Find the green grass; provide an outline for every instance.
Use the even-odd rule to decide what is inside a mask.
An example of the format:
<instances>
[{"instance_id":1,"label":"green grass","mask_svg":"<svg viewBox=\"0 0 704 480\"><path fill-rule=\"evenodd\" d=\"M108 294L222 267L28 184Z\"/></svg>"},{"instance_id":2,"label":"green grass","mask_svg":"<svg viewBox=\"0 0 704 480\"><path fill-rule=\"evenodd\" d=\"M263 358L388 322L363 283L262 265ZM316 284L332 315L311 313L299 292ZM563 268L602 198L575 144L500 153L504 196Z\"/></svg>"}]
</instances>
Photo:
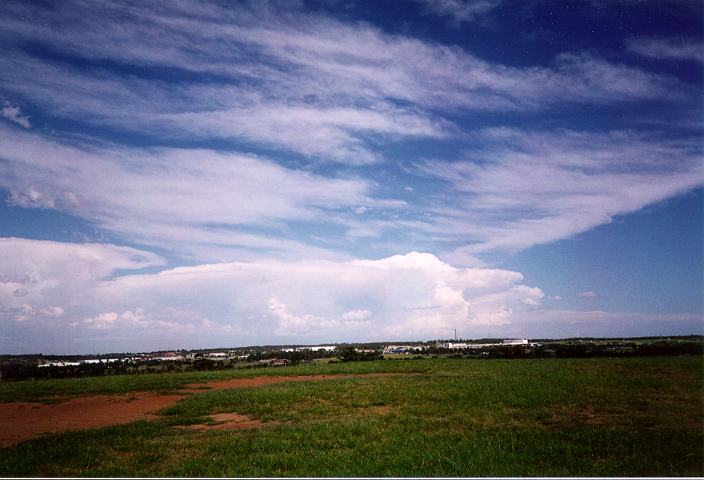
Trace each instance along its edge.
<instances>
[{"instance_id":1,"label":"green grass","mask_svg":"<svg viewBox=\"0 0 704 480\"><path fill-rule=\"evenodd\" d=\"M0 382L0 402L31 401L53 401L57 398L66 398L89 394L123 394L135 391L149 391L161 393L173 392L190 383L196 383L233 378L244 378L264 376L282 376L292 375L399 372L429 371L438 366L434 364L418 362L347 362L301 364L297 366L241 369L193 372L184 372L104 376L43 380L32 380Z\"/></svg>"},{"instance_id":2,"label":"green grass","mask_svg":"<svg viewBox=\"0 0 704 480\"><path fill-rule=\"evenodd\" d=\"M191 396L164 410L160 420L45 437L0 451L0 474L4 476L520 476L662 476L703 474L702 357L657 357L653 358L607 359L477 361L452 359L328 364L276 369L146 376L128 381L124 377L68 380L60 382L28 382L23 386L0 384L1 399L9 398L13 392L40 400L42 394L27 393L33 384L45 395L74 395L87 387L91 393L122 392L141 389L165 391L187 383L237 375L388 372L408 375L358 377L208 392ZM209 414L235 412L278 423L253 431L188 431L173 426L202 422Z\"/></svg>"}]
</instances>

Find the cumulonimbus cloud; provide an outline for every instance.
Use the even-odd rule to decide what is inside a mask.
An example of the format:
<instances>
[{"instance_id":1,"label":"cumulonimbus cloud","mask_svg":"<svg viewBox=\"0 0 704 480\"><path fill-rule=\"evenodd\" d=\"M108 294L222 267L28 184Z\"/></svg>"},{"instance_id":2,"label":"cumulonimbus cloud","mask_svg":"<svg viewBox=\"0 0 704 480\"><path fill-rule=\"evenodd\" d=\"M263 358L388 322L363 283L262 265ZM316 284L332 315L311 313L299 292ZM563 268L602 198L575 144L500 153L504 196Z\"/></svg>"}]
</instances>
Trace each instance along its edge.
<instances>
[{"instance_id":1,"label":"cumulonimbus cloud","mask_svg":"<svg viewBox=\"0 0 704 480\"><path fill-rule=\"evenodd\" d=\"M553 331L553 335L603 334L611 329L626 334L643 334L663 322L679 332L701 325L701 313L648 314L544 309L541 305L544 295L539 288L525 285L521 273L498 269L453 267L432 255L416 252L375 260L281 262L277 261L234 262L169 268L156 273L137 271L147 267L155 268L164 261L148 252L107 244L77 244L9 238L0 240L4 274L0 279L0 347L5 352L52 351L84 351L88 344L93 351L149 350L204 345L229 346L268 343L303 343L427 339L451 337L456 329L461 336L534 336ZM21 288L28 293L15 294Z\"/></svg>"},{"instance_id":2,"label":"cumulonimbus cloud","mask_svg":"<svg viewBox=\"0 0 704 480\"><path fill-rule=\"evenodd\" d=\"M57 335L83 337L112 331L116 338L138 335L151 337L156 344L160 332L169 331L173 336L208 335L217 332L232 343L254 342L272 335L281 340L315 341L374 340L389 338L429 338L447 336L455 329L469 331L474 328L510 324L513 312L537 307L544 296L540 289L523 285L520 273L505 270L454 268L430 254L412 253L376 260L283 262L275 261L211 264L169 269L156 273L143 273L115 276L117 270L134 269L157 265L161 260L151 254L124 247L102 244L72 244L4 238L0 243L0 253L10 260L0 286L1 322L8 331L25 328L47 328ZM13 293L19 288L28 288L29 294L18 299ZM34 311L31 318L19 318L22 309ZM29 258L45 259L34 264Z\"/></svg>"}]
</instances>

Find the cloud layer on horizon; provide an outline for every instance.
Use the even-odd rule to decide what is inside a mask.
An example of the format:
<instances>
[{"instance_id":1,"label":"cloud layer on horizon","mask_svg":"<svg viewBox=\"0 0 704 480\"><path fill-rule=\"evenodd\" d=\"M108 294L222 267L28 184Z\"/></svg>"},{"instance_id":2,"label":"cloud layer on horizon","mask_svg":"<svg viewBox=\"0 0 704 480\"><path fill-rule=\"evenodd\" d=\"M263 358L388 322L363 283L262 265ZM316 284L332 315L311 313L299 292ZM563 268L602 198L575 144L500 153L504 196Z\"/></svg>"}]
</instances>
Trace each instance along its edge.
<instances>
[{"instance_id":1,"label":"cloud layer on horizon","mask_svg":"<svg viewBox=\"0 0 704 480\"><path fill-rule=\"evenodd\" d=\"M267 261L208 264L163 270L157 273L138 273L115 275L117 271L136 270L160 265L164 261L153 254L107 244L78 244L8 238L0 240L0 255L6 259L0 286L0 322L5 332L45 329L55 337L58 345L81 339L99 338L109 333L117 334L117 338L103 346L99 339L90 344L114 350L128 347L118 339L125 337L158 345L177 337L183 342L186 335L234 344L260 343L266 338L301 342L371 340L378 338L420 338L449 336L456 327L459 331L510 325L513 311L537 308L544 295L540 289L523 285L521 273L504 270L454 268L429 254L412 253L376 260L282 262ZM3 351L32 347L22 345L3 344Z\"/></svg>"},{"instance_id":2,"label":"cloud layer on horizon","mask_svg":"<svg viewBox=\"0 0 704 480\"><path fill-rule=\"evenodd\" d=\"M93 351L151 350L163 348L274 343L305 343L451 338L455 329L462 336L538 336L551 329L565 335L589 335L619 328L624 334L642 334L661 322L688 334L704 320L701 314L648 314L590 311L548 310L541 306L545 294L538 288L525 285L521 273L500 269L452 267L432 255L414 252L376 260L284 262L278 261L234 262L165 269L154 274L138 270L164 264L162 259L148 252L106 244L78 244L8 238L0 239L0 255L6 259L0 285L0 327L0 349L5 352L83 352L88 344ZM50 346L40 340L46 334L53 338Z\"/></svg>"}]
</instances>

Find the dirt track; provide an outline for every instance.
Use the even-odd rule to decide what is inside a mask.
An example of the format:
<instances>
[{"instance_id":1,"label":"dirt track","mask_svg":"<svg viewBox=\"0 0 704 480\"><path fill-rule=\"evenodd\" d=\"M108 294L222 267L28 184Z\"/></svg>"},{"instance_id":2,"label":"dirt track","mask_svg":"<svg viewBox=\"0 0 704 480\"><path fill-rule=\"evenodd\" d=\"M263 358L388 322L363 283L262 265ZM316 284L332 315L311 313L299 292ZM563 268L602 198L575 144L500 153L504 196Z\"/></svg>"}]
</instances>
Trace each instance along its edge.
<instances>
[{"instance_id":1,"label":"dirt track","mask_svg":"<svg viewBox=\"0 0 704 480\"><path fill-rule=\"evenodd\" d=\"M0 446L8 447L42 435L72 430L79 430L124 424L140 420L151 420L156 418L156 412L173 404L188 395L217 390L252 387L288 382L297 382L366 376L377 376L385 374L370 374L366 375L325 375L273 376L233 379L197 384L190 384L178 394L160 395L144 392L135 392L125 395L99 395L78 397L54 404L45 404L33 402L0 403ZM246 422L256 422L237 425L240 421L244 422L245 418L234 418L226 422L222 428L251 428L259 424L257 420L246 418Z\"/></svg>"}]
</instances>

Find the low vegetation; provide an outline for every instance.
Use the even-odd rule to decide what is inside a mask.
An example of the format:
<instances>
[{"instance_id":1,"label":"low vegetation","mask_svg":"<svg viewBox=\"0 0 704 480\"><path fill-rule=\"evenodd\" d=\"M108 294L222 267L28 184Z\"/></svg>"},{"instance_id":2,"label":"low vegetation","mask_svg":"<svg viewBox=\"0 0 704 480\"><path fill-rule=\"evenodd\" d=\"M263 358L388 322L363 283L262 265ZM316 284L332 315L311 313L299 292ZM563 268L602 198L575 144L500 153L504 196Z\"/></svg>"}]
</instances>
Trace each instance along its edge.
<instances>
[{"instance_id":1,"label":"low vegetation","mask_svg":"<svg viewBox=\"0 0 704 480\"><path fill-rule=\"evenodd\" d=\"M0 384L1 400L44 400L89 393L121 393L139 390L172 391L186 384L239 376L353 373L391 373L380 376L340 378L199 393L190 396L161 412L156 421L54 435L0 450L0 471L6 476L438 476L568 475L595 476L703 475L702 365L700 356L637 358L467 361L451 359L333 363L268 369L84 378L46 381L7 382ZM237 413L263 421L263 428L231 431L181 429L176 426L208 423L210 414Z\"/></svg>"}]
</instances>

